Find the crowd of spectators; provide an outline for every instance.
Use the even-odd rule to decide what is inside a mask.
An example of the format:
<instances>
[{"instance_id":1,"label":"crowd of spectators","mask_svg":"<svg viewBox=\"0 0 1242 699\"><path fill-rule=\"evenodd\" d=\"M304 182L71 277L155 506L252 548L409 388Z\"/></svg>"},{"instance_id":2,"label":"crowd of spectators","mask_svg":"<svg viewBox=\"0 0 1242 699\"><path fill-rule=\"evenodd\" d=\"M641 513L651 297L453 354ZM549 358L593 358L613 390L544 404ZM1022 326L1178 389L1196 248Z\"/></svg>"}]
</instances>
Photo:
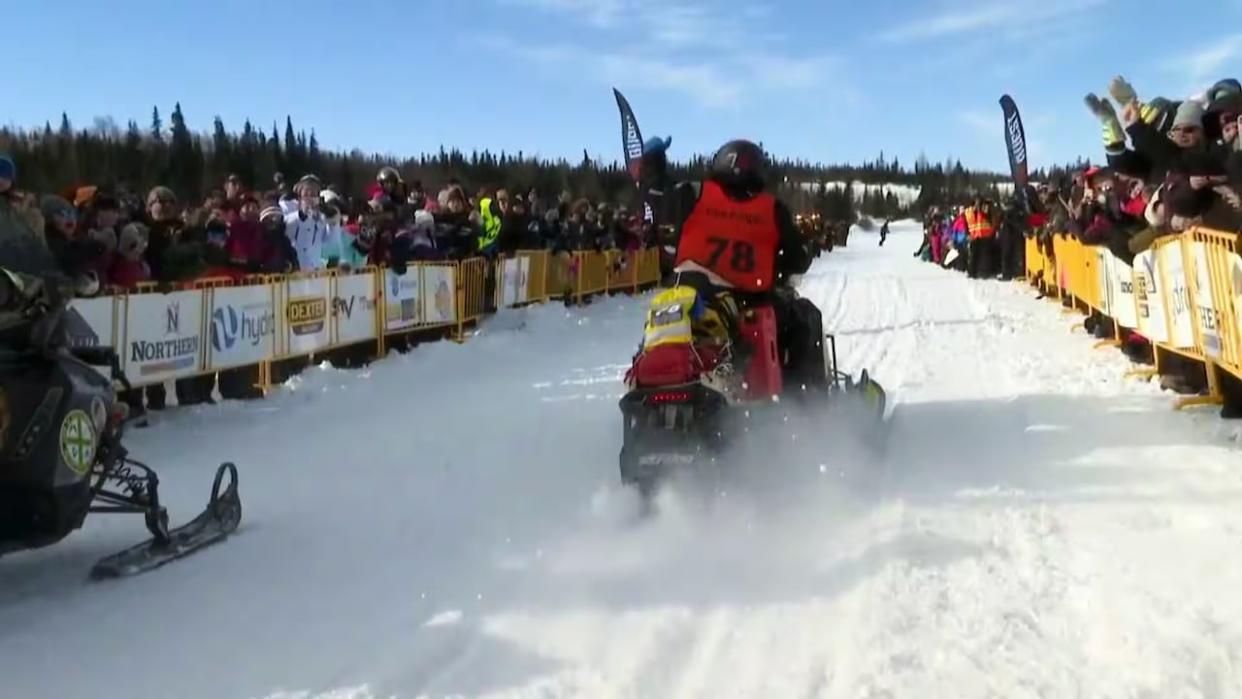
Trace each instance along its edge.
<instances>
[{"instance_id":1,"label":"crowd of spectators","mask_svg":"<svg viewBox=\"0 0 1242 699\"><path fill-rule=\"evenodd\" d=\"M1201 95L1178 101L1160 97L1143 99L1126 79L1117 76L1108 83L1109 99L1088 93L1083 102L1100 123L1106 162L1028 187L1022 205L1016 197L1001 208L978 200L948 212L932 211L925 221L925 240L917 255L946 266L962 269L974 276L1016 277L1022 273L1025 236L1035 236L1043 255L1054 259L1053 235L1069 235L1087 245L1105 246L1127 264L1161 238L1199 226L1238 236L1242 231L1242 86L1237 79L1220 80ZM1192 396L1206 390L1206 377L1202 365L1171 354L1161 358L1162 387ZM1121 329L1123 351L1134 361L1151 364L1155 350L1145 338L1131 329ZM1242 388L1227 380L1225 417L1242 417ZM1084 325L1099 338L1111 338L1119 333L1112 320L1093 314ZM991 267L999 251L999 270Z\"/></svg>"},{"instance_id":2,"label":"crowd of spectators","mask_svg":"<svg viewBox=\"0 0 1242 699\"><path fill-rule=\"evenodd\" d=\"M70 191L39 196L19 190L19 171L13 160L0 153L0 245L7 246L5 258L42 258L72 280L78 295L86 297L152 284L156 290L169 290L201 280L338 268L387 267L401 274L412 261L502 257L521 249L547 249L559 255L582 250L634 250L645 246L657 234L623 206L615 207L566 194L546 201L536 191L479 190L471 197L461 182L451 178L433 198L419 182L407 183L394 167L383 167L366 191L351 197L309 173L290 185L278 173L269 188L261 192L237 176L230 176L201 203L188 202L168 187L156 186L142 197L120 186L79 186ZM175 380L178 405L212 402L216 385L224 398L258 398L256 366ZM134 415L166 407L165 386L153 385L123 394ZM300 370L300 360L283 360L272 367L283 377ZM342 349L341 361L353 362L352 355Z\"/></svg>"},{"instance_id":3,"label":"crowd of spectators","mask_svg":"<svg viewBox=\"0 0 1242 699\"><path fill-rule=\"evenodd\" d=\"M534 191L518 192L482 188L470 196L461 182L451 179L432 197L419 181L407 184L395 167L383 167L367 191L351 197L308 173L290 186L279 173L265 191L232 175L201 202L189 202L167 187L155 186L143 198L118 186L80 186L66 192L37 196L20 190L15 162L0 153L0 224L4 235L22 233L42 239L63 272L77 281L80 295L89 296L114 288L132 288L144 282L168 285L215 277L241 278L248 275L376 265L401 270L412 261L494 257L522 249L548 249L555 252L641 248L646 241L642 221L624 206L596 203L564 193L554 200L543 199Z\"/></svg>"}]
</instances>

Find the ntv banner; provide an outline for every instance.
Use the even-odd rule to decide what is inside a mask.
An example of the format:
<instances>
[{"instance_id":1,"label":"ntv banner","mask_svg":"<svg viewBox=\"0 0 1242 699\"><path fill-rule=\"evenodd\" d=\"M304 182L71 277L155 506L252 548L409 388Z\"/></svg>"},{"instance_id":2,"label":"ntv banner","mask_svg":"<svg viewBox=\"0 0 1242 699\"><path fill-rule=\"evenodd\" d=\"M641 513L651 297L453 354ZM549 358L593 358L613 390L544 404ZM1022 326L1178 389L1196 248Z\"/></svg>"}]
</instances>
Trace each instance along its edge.
<instances>
[{"instance_id":1,"label":"ntv banner","mask_svg":"<svg viewBox=\"0 0 1242 699\"><path fill-rule=\"evenodd\" d=\"M197 374L203 362L202 320L203 298L201 289L163 294L140 294L129 296L126 311L126 345L123 355L124 371L130 382L136 385L153 384Z\"/></svg>"},{"instance_id":2,"label":"ntv banner","mask_svg":"<svg viewBox=\"0 0 1242 699\"><path fill-rule=\"evenodd\" d=\"M332 314L335 325L335 333L334 344L342 345L377 339L377 295L374 275L369 273L343 274L336 277L332 303Z\"/></svg>"}]
</instances>

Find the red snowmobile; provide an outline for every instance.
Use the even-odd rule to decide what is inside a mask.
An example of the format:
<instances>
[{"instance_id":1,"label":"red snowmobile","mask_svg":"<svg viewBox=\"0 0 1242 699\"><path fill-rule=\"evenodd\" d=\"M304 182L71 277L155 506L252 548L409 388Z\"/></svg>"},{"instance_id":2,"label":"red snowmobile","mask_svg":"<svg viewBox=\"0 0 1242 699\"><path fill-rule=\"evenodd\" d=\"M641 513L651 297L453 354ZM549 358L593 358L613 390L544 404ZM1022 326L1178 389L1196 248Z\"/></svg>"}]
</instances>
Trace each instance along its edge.
<instances>
[{"instance_id":1,"label":"red snowmobile","mask_svg":"<svg viewBox=\"0 0 1242 699\"><path fill-rule=\"evenodd\" d=\"M838 370L834 337L823 333L820 313L813 303L786 287L775 292L790 295L786 306L802 317L783 337L778 331L776 307L771 299L741 300L732 308L710 309L692 287L678 285L662 291L650 303L643 343L624 378L628 390L620 402L624 425L620 464L622 481L649 498L665 478L675 471L713 469L735 436L748 432L737 424L758 412L796 408L835 407L844 402L862 407L847 417L865 416L863 423L852 423L855 430L879 433L885 411L886 395L864 370L857 380Z\"/></svg>"}]
</instances>

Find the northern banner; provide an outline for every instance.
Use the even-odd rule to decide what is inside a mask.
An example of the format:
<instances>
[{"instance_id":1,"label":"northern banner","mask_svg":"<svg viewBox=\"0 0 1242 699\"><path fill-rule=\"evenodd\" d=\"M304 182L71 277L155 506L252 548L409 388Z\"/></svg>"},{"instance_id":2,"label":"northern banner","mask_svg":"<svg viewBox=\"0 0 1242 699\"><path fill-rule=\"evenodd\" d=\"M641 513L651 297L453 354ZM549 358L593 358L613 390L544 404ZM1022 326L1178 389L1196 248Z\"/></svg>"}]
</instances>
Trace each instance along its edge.
<instances>
[{"instance_id":1,"label":"northern banner","mask_svg":"<svg viewBox=\"0 0 1242 699\"><path fill-rule=\"evenodd\" d=\"M124 372L133 385L142 385L160 383L167 380L193 375L199 371L203 361L203 292L198 289L164 294L140 294L129 296L126 306L125 345L122 357Z\"/></svg>"}]
</instances>

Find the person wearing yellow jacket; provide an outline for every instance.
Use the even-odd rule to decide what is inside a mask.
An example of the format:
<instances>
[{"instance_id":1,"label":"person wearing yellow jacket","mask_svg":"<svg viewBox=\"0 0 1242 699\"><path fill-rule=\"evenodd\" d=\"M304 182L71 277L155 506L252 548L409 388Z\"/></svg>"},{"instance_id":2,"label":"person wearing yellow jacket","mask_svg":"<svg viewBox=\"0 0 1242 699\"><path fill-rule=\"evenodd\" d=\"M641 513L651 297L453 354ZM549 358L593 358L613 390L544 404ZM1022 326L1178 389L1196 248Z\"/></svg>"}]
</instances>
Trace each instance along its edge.
<instances>
[{"instance_id":1,"label":"person wearing yellow jacket","mask_svg":"<svg viewBox=\"0 0 1242 699\"><path fill-rule=\"evenodd\" d=\"M967 227L969 240L968 255L968 275L972 278L985 278L995 276L997 255L996 225L991 204L980 197L976 197L972 205L963 212Z\"/></svg>"}]
</instances>

